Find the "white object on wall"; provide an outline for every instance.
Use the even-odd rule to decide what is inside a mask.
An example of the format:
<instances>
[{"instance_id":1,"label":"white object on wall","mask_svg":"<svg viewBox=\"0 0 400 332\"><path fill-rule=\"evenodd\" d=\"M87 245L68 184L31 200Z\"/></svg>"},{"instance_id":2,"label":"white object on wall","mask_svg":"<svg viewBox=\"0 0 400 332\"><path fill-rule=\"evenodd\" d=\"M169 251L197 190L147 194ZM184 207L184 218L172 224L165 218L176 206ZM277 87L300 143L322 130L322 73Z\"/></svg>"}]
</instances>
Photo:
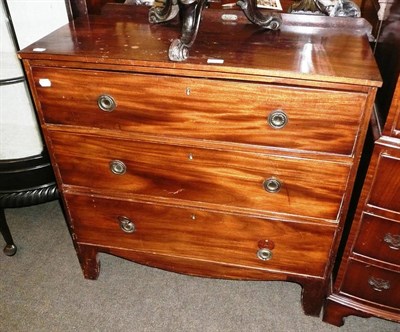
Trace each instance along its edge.
<instances>
[{"instance_id":1,"label":"white object on wall","mask_svg":"<svg viewBox=\"0 0 400 332\"><path fill-rule=\"evenodd\" d=\"M7 0L20 48L24 48L39 39L67 23L68 19L65 0Z\"/></svg>"},{"instance_id":2,"label":"white object on wall","mask_svg":"<svg viewBox=\"0 0 400 332\"><path fill-rule=\"evenodd\" d=\"M39 154L43 151L43 144L31 100L25 83L20 83L0 86L0 159L14 159L27 157ZM7 2L17 37L19 46L22 49L68 22L68 18L64 0L31 0L27 1L17 0L8 0ZM0 27L0 80L23 76L23 71L17 56L8 25L8 18L1 2L0 11L1 18Z\"/></svg>"},{"instance_id":3,"label":"white object on wall","mask_svg":"<svg viewBox=\"0 0 400 332\"><path fill-rule=\"evenodd\" d=\"M396 0L379 0L380 9L379 10L377 14L378 15L378 19L382 21L385 20L386 20L390 13L390 10L395 1Z\"/></svg>"}]
</instances>

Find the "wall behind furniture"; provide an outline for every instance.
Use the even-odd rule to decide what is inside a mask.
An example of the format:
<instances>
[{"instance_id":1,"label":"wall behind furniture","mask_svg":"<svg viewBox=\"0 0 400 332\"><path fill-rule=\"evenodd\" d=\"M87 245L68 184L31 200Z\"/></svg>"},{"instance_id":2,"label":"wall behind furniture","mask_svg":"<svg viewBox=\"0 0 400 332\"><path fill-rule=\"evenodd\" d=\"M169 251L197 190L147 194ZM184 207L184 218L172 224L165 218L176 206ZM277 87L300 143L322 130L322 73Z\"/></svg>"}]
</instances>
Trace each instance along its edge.
<instances>
[{"instance_id":1,"label":"wall behind furniture","mask_svg":"<svg viewBox=\"0 0 400 332\"><path fill-rule=\"evenodd\" d=\"M0 8L0 80L4 82L17 77L23 77L23 71L20 63L16 55L16 46L13 42L12 35L5 5L8 6L18 43L18 47L23 48L68 22L67 12L64 0L53 0L49 1L37 0L2 0ZM39 154L43 151L43 144L31 100L25 82L20 81L13 84L1 84L0 89L0 159L14 159L27 157Z\"/></svg>"}]
</instances>

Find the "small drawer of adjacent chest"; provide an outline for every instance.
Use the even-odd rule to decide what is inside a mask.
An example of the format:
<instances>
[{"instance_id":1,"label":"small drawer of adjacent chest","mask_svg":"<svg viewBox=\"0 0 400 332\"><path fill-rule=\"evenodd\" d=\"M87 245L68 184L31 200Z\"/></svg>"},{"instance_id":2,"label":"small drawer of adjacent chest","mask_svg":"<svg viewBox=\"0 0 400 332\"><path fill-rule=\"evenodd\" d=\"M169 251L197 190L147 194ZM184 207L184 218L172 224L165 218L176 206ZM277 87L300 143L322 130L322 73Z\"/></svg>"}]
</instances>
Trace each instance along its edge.
<instances>
[{"instance_id":1,"label":"small drawer of adjacent chest","mask_svg":"<svg viewBox=\"0 0 400 332\"><path fill-rule=\"evenodd\" d=\"M366 95L359 93L319 89L300 88L266 84L224 80L190 78L98 71L37 67L32 68L41 113L46 123L93 127L172 137L179 137L220 141L294 149L351 155L363 113Z\"/></svg>"},{"instance_id":2,"label":"small drawer of adjacent chest","mask_svg":"<svg viewBox=\"0 0 400 332\"><path fill-rule=\"evenodd\" d=\"M120 139L54 131L50 135L54 153L64 184L85 187L100 190L117 190L121 193L128 193L208 204L257 211L325 219L336 222L346 188L350 165L346 164L235 151L227 151Z\"/></svg>"},{"instance_id":3,"label":"small drawer of adjacent chest","mask_svg":"<svg viewBox=\"0 0 400 332\"><path fill-rule=\"evenodd\" d=\"M342 285L341 292L345 293L370 302L394 308L400 308L400 273L390 270L385 269L369 264L350 259L345 277Z\"/></svg>"},{"instance_id":4,"label":"small drawer of adjacent chest","mask_svg":"<svg viewBox=\"0 0 400 332\"><path fill-rule=\"evenodd\" d=\"M361 226L353 250L357 254L363 255L375 259L394 264L400 265L400 222L380 217L366 213L362 214Z\"/></svg>"},{"instance_id":5,"label":"small drawer of adjacent chest","mask_svg":"<svg viewBox=\"0 0 400 332\"><path fill-rule=\"evenodd\" d=\"M94 195L89 196L67 192L65 196L71 216L71 221L77 242L99 246L119 248L162 255L185 257L197 260L204 260L269 270L300 273L304 275L323 276L335 229L333 225L318 225L278 221L232 214L225 214L201 209L176 207L143 202L105 198Z\"/></svg>"},{"instance_id":6,"label":"small drawer of adjacent chest","mask_svg":"<svg viewBox=\"0 0 400 332\"><path fill-rule=\"evenodd\" d=\"M367 202L367 204L373 205L385 209L400 213L400 158L385 153L381 153L379 157L378 164L376 170L374 181L371 188L371 193Z\"/></svg>"}]
</instances>

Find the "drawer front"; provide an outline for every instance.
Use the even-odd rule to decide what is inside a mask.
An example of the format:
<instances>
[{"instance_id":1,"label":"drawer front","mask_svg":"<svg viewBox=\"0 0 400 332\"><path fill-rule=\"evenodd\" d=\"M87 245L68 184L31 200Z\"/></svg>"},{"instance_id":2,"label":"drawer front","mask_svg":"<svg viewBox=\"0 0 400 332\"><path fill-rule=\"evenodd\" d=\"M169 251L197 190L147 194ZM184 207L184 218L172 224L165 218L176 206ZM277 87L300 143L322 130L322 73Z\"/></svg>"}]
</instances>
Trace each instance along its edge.
<instances>
[{"instance_id":1,"label":"drawer front","mask_svg":"<svg viewBox=\"0 0 400 332\"><path fill-rule=\"evenodd\" d=\"M376 259L400 265L400 222L395 221L363 213L361 227L353 250L357 253Z\"/></svg>"},{"instance_id":2,"label":"drawer front","mask_svg":"<svg viewBox=\"0 0 400 332\"><path fill-rule=\"evenodd\" d=\"M348 155L352 153L365 101L365 94L272 86L263 84L145 75L33 67L33 73L37 92L45 120L49 123L86 126L151 134L155 133L173 137L183 137L306 150L321 151ZM99 109L98 100L101 95L111 96L117 106L111 111L103 111ZM110 105L111 101L106 97L99 102L105 106Z\"/></svg>"},{"instance_id":3,"label":"drawer front","mask_svg":"<svg viewBox=\"0 0 400 332\"><path fill-rule=\"evenodd\" d=\"M370 199L369 197L368 203L382 208L391 210L400 213L400 159L386 154L381 154L379 158L376 174L371 190Z\"/></svg>"},{"instance_id":4,"label":"drawer front","mask_svg":"<svg viewBox=\"0 0 400 332\"><path fill-rule=\"evenodd\" d=\"M323 276L335 228L331 226L318 226L306 224L273 221L265 219L210 212L203 210L189 209L126 201L72 194L65 194L77 242L109 247L113 247L204 260L271 270L285 271L316 276Z\"/></svg>"},{"instance_id":5,"label":"drawer front","mask_svg":"<svg viewBox=\"0 0 400 332\"><path fill-rule=\"evenodd\" d=\"M348 268L343 283L341 291L356 297L378 304L388 306L394 308L400 308L400 274L389 270L379 268L372 265L350 260Z\"/></svg>"},{"instance_id":6,"label":"drawer front","mask_svg":"<svg viewBox=\"0 0 400 332\"><path fill-rule=\"evenodd\" d=\"M336 221L346 186L349 170L349 165L290 158L278 157L252 153L222 151L134 141L128 141L106 138L57 132L51 133L53 149L64 184L103 189L116 188L120 192L129 192L137 194L194 201L262 211L268 210L277 213L306 216ZM121 173L118 168L124 168Z\"/></svg>"}]
</instances>

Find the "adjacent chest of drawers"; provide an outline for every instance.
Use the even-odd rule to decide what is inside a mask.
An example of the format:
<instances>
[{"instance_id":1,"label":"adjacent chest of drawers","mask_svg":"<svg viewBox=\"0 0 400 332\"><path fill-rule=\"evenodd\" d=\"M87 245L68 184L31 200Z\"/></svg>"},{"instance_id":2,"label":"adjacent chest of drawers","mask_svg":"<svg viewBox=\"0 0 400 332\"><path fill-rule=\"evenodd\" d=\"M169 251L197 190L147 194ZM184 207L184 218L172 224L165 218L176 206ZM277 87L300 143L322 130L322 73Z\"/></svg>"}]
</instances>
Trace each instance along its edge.
<instances>
[{"instance_id":1,"label":"adjacent chest of drawers","mask_svg":"<svg viewBox=\"0 0 400 332\"><path fill-rule=\"evenodd\" d=\"M327 301L324 312L324 320L338 326L343 324L343 318L349 315L356 315L366 317L375 316L400 322L400 79L399 79L388 118L383 135L376 141L371 161L345 251L334 288Z\"/></svg>"},{"instance_id":2,"label":"adjacent chest of drawers","mask_svg":"<svg viewBox=\"0 0 400 332\"><path fill-rule=\"evenodd\" d=\"M375 56L383 78L383 87L378 91L376 102L377 121L371 121L375 141L372 147L372 154L354 216L351 216L351 229L345 243L345 249L339 265L338 273L324 309L324 320L338 326L342 325L346 316L353 315L368 317L374 316L400 322L400 77L400 37L398 33L399 2L385 1L381 5L380 14L384 14L381 18L375 46Z\"/></svg>"},{"instance_id":3,"label":"adjacent chest of drawers","mask_svg":"<svg viewBox=\"0 0 400 332\"><path fill-rule=\"evenodd\" d=\"M146 15L139 12L122 17L87 17L73 22L27 48L21 53L62 195L70 230L85 277L96 280L99 272L98 252L110 253L143 264L190 275L247 280L285 280L300 283L303 287L303 307L307 314L318 315L325 294L344 221L373 102L380 79L365 33L364 20L355 20L338 30L329 18L320 18L303 26L300 18L287 16L282 30L276 33L261 32L243 21L227 24L221 20L222 11L203 14L202 28L188 62L172 63L167 60L168 40L179 32L172 26L148 26Z\"/></svg>"}]
</instances>

